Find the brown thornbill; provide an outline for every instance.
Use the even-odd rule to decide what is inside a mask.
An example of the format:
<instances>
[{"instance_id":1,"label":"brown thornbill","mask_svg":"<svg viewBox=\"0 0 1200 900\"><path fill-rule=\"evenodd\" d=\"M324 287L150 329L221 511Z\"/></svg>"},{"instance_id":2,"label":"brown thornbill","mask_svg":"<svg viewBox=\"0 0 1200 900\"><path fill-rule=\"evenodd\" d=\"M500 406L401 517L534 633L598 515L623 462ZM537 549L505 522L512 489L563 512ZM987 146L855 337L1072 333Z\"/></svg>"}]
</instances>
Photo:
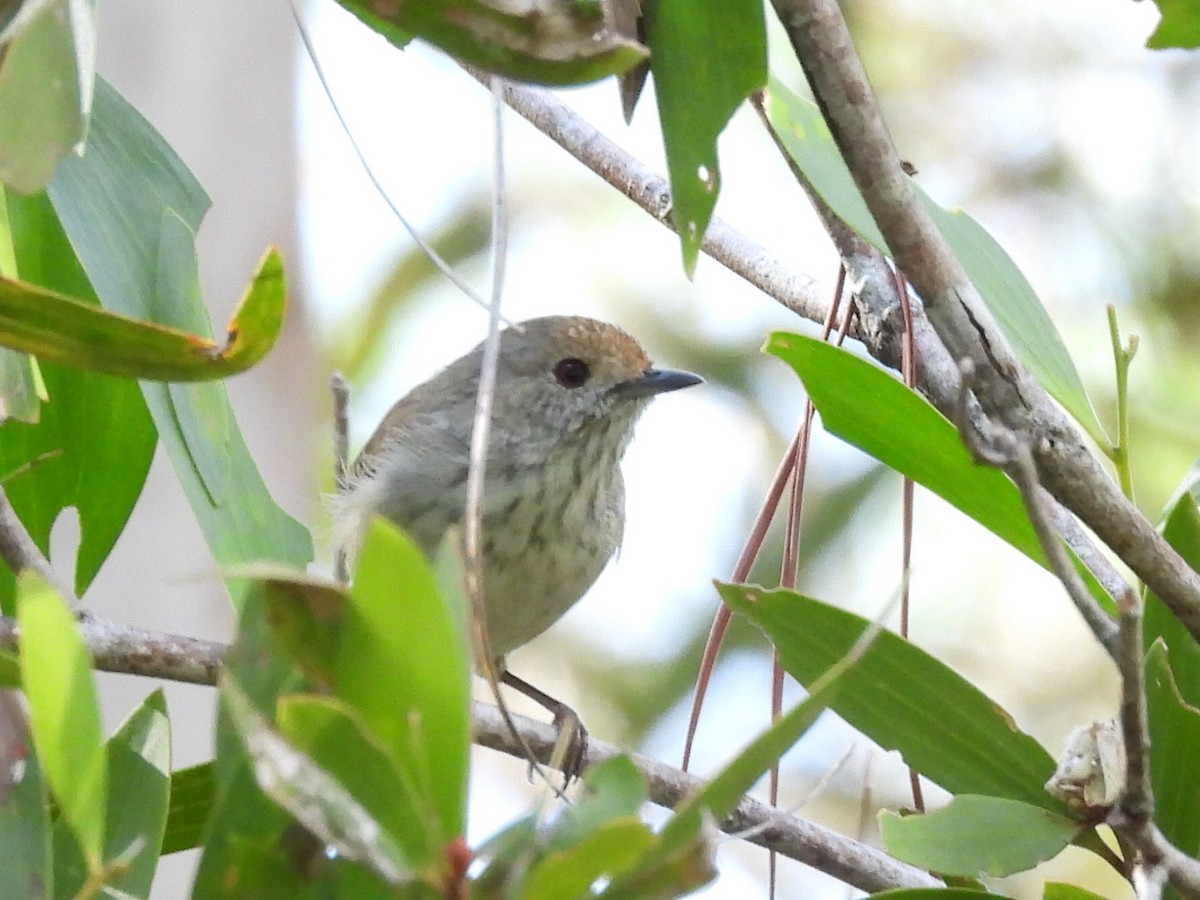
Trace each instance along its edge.
<instances>
[{"instance_id":1,"label":"brown thornbill","mask_svg":"<svg viewBox=\"0 0 1200 900\"><path fill-rule=\"evenodd\" d=\"M624 527L624 484L619 465L640 414L655 395L698 384L703 380L689 373L655 368L638 342L618 327L586 318L554 316L530 320L502 332L482 504L482 572L487 634L503 680L553 712L557 724L574 720L577 729L568 768L580 768L586 747L586 732L568 707L507 672L503 656L542 633L582 597L620 546ZM380 514L404 528L428 555L433 553L447 529L463 521L471 439L483 349L482 344L406 395L389 411L349 471L335 503L335 538L353 554L372 514Z\"/></svg>"}]
</instances>

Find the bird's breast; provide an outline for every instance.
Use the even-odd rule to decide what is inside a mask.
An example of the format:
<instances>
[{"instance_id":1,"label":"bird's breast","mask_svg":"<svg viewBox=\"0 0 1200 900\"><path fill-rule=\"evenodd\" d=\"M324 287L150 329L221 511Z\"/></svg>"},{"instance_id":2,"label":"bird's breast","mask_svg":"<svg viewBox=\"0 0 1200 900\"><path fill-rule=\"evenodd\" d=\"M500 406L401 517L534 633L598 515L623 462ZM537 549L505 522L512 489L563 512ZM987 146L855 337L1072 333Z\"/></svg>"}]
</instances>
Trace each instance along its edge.
<instances>
[{"instance_id":1,"label":"bird's breast","mask_svg":"<svg viewBox=\"0 0 1200 900\"><path fill-rule=\"evenodd\" d=\"M527 642L550 626L586 593L619 546L623 532L624 509L623 482L617 465L598 467L574 460L549 466L503 502L485 512L483 533L484 585L489 634L493 653L499 656Z\"/></svg>"}]
</instances>

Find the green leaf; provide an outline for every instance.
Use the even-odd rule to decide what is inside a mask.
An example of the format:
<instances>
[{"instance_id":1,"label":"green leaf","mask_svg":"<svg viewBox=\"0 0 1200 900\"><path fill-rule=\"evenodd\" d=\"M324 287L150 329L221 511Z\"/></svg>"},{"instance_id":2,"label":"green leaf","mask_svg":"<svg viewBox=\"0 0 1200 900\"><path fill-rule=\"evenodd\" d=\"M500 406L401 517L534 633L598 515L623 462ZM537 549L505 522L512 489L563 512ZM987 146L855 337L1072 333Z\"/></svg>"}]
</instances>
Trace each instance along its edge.
<instances>
[{"instance_id":1,"label":"green leaf","mask_svg":"<svg viewBox=\"0 0 1200 900\"><path fill-rule=\"evenodd\" d=\"M1151 777L1155 793L1155 823L1173 844L1189 855L1200 853L1200 818L1195 815L1200 798L1200 787L1196 783L1194 765L1189 769L1188 762L1196 757L1178 754L1196 753L1200 747L1200 710L1182 697L1173 669L1177 666L1176 655L1160 638L1148 650L1145 660L1146 691L1150 725L1151 755L1150 759Z\"/></svg>"},{"instance_id":2,"label":"green leaf","mask_svg":"<svg viewBox=\"0 0 1200 900\"><path fill-rule=\"evenodd\" d=\"M484 866L473 880L474 893L481 897L503 896L503 892L516 893L529 868L537 863L543 855L539 842L538 815L533 812L512 822L477 848L474 854L474 864Z\"/></svg>"},{"instance_id":3,"label":"green leaf","mask_svg":"<svg viewBox=\"0 0 1200 900\"><path fill-rule=\"evenodd\" d=\"M1147 590L1145 597L1143 630L1145 650L1161 639L1170 652L1175 679L1184 698L1193 705L1200 706L1200 647L1161 599ZM1191 567L1200 569L1200 514L1193 496L1185 491L1180 494L1161 522L1163 537Z\"/></svg>"},{"instance_id":4,"label":"green leaf","mask_svg":"<svg viewBox=\"0 0 1200 900\"><path fill-rule=\"evenodd\" d=\"M899 751L908 765L952 793L982 793L1020 801L1060 814L1065 807L1042 788L1056 767L1053 759L1033 737L1019 730L1009 713L937 659L889 631L882 631L860 662L841 677L829 707L885 749ZM810 686L847 652L869 624L864 618L789 591L723 584L717 586L723 601L761 626L772 639L785 669L804 686Z\"/></svg>"},{"instance_id":5,"label":"green leaf","mask_svg":"<svg viewBox=\"0 0 1200 900\"><path fill-rule=\"evenodd\" d=\"M420 3L376 4L365 0L337 0L340 4L367 25L401 47L413 36L418 36L464 62L515 80L552 85L582 84L625 71L646 56L645 48L635 42L626 41L607 28L603 5L595 0L585 0L526 9L480 0L426 0Z\"/></svg>"},{"instance_id":6,"label":"green leaf","mask_svg":"<svg viewBox=\"0 0 1200 900\"><path fill-rule=\"evenodd\" d=\"M1195 814L1200 798L1193 768L1187 762L1200 752L1200 725L1197 710L1200 705L1200 648L1179 621L1156 595L1147 591L1144 600L1144 631L1151 775L1155 793L1155 822L1169 840L1186 853L1200 853L1200 818ZM1183 491L1168 511L1162 524L1163 537L1193 567L1200 567L1200 513L1191 492Z\"/></svg>"},{"instance_id":7,"label":"green leaf","mask_svg":"<svg viewBox=\"0 0 1200 900\"><path fill-rule=\"evenodd\" d=\"M278 711L279 733L336 781L339 787L375 820L395 846L407 869L421 871L433 885L440 882L438 864L444 860L441 836L436 828L437 812L403 769L352 709L334 698L311 695L291 695L280 699Z\"/></svg>"},{"instance_id":8,"label":"green leaf","mask_svg":"<svg viewBox=\"0 0 1200 900\"><path fill-rule=\"evenodd\" d=\"M40 405L48 399L37 365L37 361L26 354L0 347L0 421L9 417L32 425L40 419ZM17 278L17 267L11 225L8 214L5 190L0 186L0 278Z\"/></svg>"},{"instance_id":9,"label":"green leaf","mask_svg":"<svg viewBox=\"0 0 1200 900\"><path fill-rule=\"evenodd\" d=\"M94 0L50 0L38 3L26 2L0 25L0 180L26 195L44 188L61 157L81 147L87 128L95 67L96 13Z\"/></svg>"},{"instance_id":10,"label":"green leaf","mask_svg":"<svg viewBox=\"0 0 1200 900\"><path fill-rule=\"evenodd\" d=\"M209 201L186 168L152 127L101 80L98 84L87 155L63 161L50 185L48 193L71 241L104 306L115 311L208 337L212 332L200 297L192 237ZM219 384L171 385L143 382L143 393L178 477L216 559L223 567L265 558L303 565L312 555L311 537L296 521L282 512L270 497L240 435L223 387ZM277 287L270 276L266 290L272 294Z\"/></svg>"},{"instance_id":11,"label":"green leaf","mask_svg":"<svg viewBox=\"0 0 1200 900\"><path fill-rule=\"evenodd\" d=\"M1107 900L1102 896L1085 889L1069 883L1048 882L1044 885L1043 894L1043 900Z\"/></svg>"},{"instance_id":12,"label":"green leaf","mask_svg":"<svg viewBox=\"0 0 1200 900\"><path fill-rule=\"evenodd\" d=\"M398 761L408 781L433 804L426 826L439 836L439 847L462 834L464 828L467 773L470 742L468 641L461 624L467 620L464 611L452 612L441 594L427 560L409 538L381 519L375 521L360 554L351 592L351 604L343 621L333 670L336 695L355 709Z\"/></svg>"},{"instance_id":13,"label":"green leaf","mask_svg":"<svg viewBox=\"0 0 1200 900\"><path fill-rule=\"evenodd\" d=\"M402 885L414 879L409 863L391 837L356 799L323 768L292 746L272 728L231 676L223 675L220 680L222 701L253 763L254 772L260 788L279 805L290 813L319 841L335 848L343 858L363 861L389 885Z\"/></svg>"},{"instance_id":14,"label":"green leaf","mask_svg":"<svg viewBox=\"0 0 1200 900\"><path fill-rule=\"evenodd\" d=\"M161 688L149 695L121 726L109 741L107 750L109 794L106 858L127 860L128 868L108 884L135 896L148 897L155 872L167 817L170 795L171 730L164 697Z\"/></svg>"},{"instance_id":15,"label":"green leaf","mask_svg":"<svg viewBox=\"0 0 1200 900\"><path fill-rule=\"evenodd\" d=\"M161 689L152 693L130 716L109 741L107 747L107 768L109 789L104 860L108 876L104 882L108 893L125 897L148 897L156 869L169 800L170 770L170 726ZM77 896L83 890L88 871L79 846L61 819L54 828L55 887L57 896L68 898Z\"/></svg>"},{"instance_id":16,"label":"green leaf","mask_svg":"<svg viewBox=\"0 0 1200 900\"><path fill-rule=\"evenodd\" d=\"M185 769L177 770L171 773L168 813L164 829L160 853L164 855L201 846L204 826L215 803L216 788L213 762L208 762Z\"/></svg>"},{"instance_id":17,"label":"green leaf","mask_svg":"<svg viewBox=\"0 0 1200 900\"><path fill-rule=\"evenodd\" d=\"M215 800L206 818L201 844L204 848L192 895L207 898L307 897L310 884L306 865L320 849L295 845L292 818L260 790L240 736L223 705L218 709L216 755L212 768ZM268 625L261 582L247 578L248 587L239 620L236 640L224 657L224 668L261 715L273 717L278 695L306 687Z\"/></svg>"},{"instance_id":18,"label":"green leaf","mask_svg":"<svg viewBox=\"0 0 1200 900\"><path fill-rule=\"evenodd\" d=\"M712 827L710 822L725 818L760 777L778 761L805 733L822 711L832 704L848 675L863 661L860 657L851 658L848 653L831 662L823 676L811 685L809 695L804 701L782 716L750 744L718 774L699 789L683 799L653 845L642 856L633 871L615 879L601 895L609 898L674 896L682 886L699 887L716 876L712 858L715 849L706 833ZM872 628L868 622L845 648L849 651Z\"/></svg>"},{"instance_id":19,"label":"green leaf","mask_svg":"<svg viewBox=\"0 0 1200 900\"><path fill-rule=\"evenodd\" d=\"M22 636L21 651L22 683L29 702L31 728L44 772L63 817L80 843L90 867L98 866L103 859L107 792L104 745L90 661L73 616L53 590L31 572L19 577L18 616Z\"/></svg>"},{"instance_id":20,"label":"green leaf","mask_svg":"<svg viewBox=\"0 0 1200 900\"><path fill-rule=\"evenodd\" d=\"M717 4L701 0L649 0L644 9L647 41L652 51L651 63L670 177L673 221L681 239L684 267L689 276L694 272L701 242L708 227L721 185L716 140L741 102L752 92L762 87L767 81L766 35L762 4L753 0L730 0Z\"/></svg>"},{"instance_id":21,"label":"green leaf","mask_svg":"<svg viewBox=\"0 0 1200 900\"><path fill-rule=\"evenodd\" d=\"M7 687L20 687L20 671L18 657L5 651L0 651L0 686Z\"/></svg>"},{"instance_id":22,"label":"green leaf","mask_svg":"<svg viewBox=\"0 0 1200 900\"><path fill-rule=\"evenodd\" d=\"M994 894L986 891L967 888L945 888L941 889L927 888L920 889L899 889L882 891L871 895L876 900L988 900L992 898L1009 899L1004 895Z\"/></svg>"},{"instance_id":23,"label":"green leaf","mask_svg":"<svg viewBox=\"0 0 1200 900\"><path fill-rule=\"evenodd\" d=\"M548 850L553 851L565 849L580 843L612 820L636 815L647 798L646 781L627 756L617 756L590 768L583 775L583 794L575 803L564 808L555 823L546 843Z\"/></svg>"},{"instance_id":24,"label":"green leaf","mask_svg":"<svg viewBox=\"0 0 1200 900\"><path fill-rule=\"evenodd\" d=\"M635 817L622 817L607 821L580 842L551 854L532 870L521 891L522 900L555 900L566 897L590 897L592 887L598 880L611 878L628 870L655 841L655 837L647 826Z\"/></svg>"},{"instance_id":25,"label":"green leaf","mask_svg":"<svg viewBox=\"0 0 1200 900\"><path fill-rule=\"evenodd\" d=\"M944 808L927 814L904 817L889 811L883 811L880 821L884 844L889 853L901 860L940 874L972 878L982 874L1001 877L1027 870L1055 856L1070 843L1083 827L1079 823L1041 808L1017 801L989 796L958 795Z\"/></svg>"},{"instance_id":26,"label":"green leaf","mask_svg":"<svg viewBox=\"0 0 1200 900\"><path fill-rule=\"evenodd\" d=\"M811 338L777 331L770 336L764 349L793 367L801 379L827 430L937 494L1043 567L1048 565L1017 489L1000 471L976 464L965 449L954 426L925 400L884 371L842 349ZM1076 566L1092 594L1110 611L1113 603L1087 568Z\"/></svg>"},{"instance_id":27,"label":"green leaf","mask_svg":"<svg viewBox=\"0 0 1200 900\"><path fill-rule=\"evenodd\" d=\"M974 220L961 210L949 211L938 205L914 182L915 191L957 257L1020 359L1046 389L1102 447L1110 445L1075 367L1049 315L1022 273L1000 245ZM771 79L766 106L770 123L791 157L824 202L841 219L884 254L889 253L887 244L863 201L816 105Z\"/></svg>"},{"instance_id":28,"label":"green leaf","mask_svg":"<svg viewBox=\"0 0 1200 900\"><path fill-rule=\"evenodd\" d=\"M1152 34L1148 38L1146 46L1152 49L1169 49L1174 48L1193 49L1200 46L1200 0L1155 0L1162 18Z\"/></svg>"},{"instance_id":29,"label":"green leaf","mask_svg":"<svg viewBox=\"0 0 1200 900\"><path fill-rule=\"evenodd\" d=\"M48 552L51 528L61 511L72 506L79 512L81 538L75 565L75 591L83 595L120 535L143 488L158 439L138 385L129 381L47 364L41 367L45 385L52 401L44 406L39 425L9 422L2 426L0 445L0 471L13 474L4 485L14 509L43 552ZM8 207L21 278L49 289L97 302L91 287L46 196L28 198L8 197ZM6 594L11 599L11 579Z\"/></svg>"},{"instance_id":30,"label":"green leaf","mask_svg":"<svg viewBox=\"0 0 1200 900\"><path fill-rule=\"evenodd\" d=\"M230 324L226 341L219 345L207 338L100 309L85 301L24 282L0 279L0 344L49 361L110 375L157 380L186 381L212 380L239 373L258 362L272 346L282 324L285 295L282 262L274 250L268 251Z\"/></svg>"},{"instance_id":31,"label":"green leaf","mask_svg":"<svg viewBox=\"0 0 1200 900\"><path fill-rule=\"evenodd\" d=\"M6 717L0 724L0 764L11 769L11 775L4 778L5 783L14 775L10 788L0 786L0 861L0 898L37 898L51 895L54 889L52 859L50 849L51 823L47 789L36 748L30 740L26 726L21 717L21 708L14 694L0 694L0 703L8 708L0 710ZM19 759L23 762L20 767L13 764Z\"/></svg>"},{"instance_id":32,"label":"green leaf","mask_svg":"<svg viewBox=\"0 0 1200 900\"><path fill-rule=\"evenodd\" d=\"M256 578L263 600L266 620L282 648L297 665L310 682L323 690L332 690L334 680L333 665L349 600L347 589L340 585L298 572L272 571L263 567L250 567L234 571Z\"/></svg>"}]
</instances>

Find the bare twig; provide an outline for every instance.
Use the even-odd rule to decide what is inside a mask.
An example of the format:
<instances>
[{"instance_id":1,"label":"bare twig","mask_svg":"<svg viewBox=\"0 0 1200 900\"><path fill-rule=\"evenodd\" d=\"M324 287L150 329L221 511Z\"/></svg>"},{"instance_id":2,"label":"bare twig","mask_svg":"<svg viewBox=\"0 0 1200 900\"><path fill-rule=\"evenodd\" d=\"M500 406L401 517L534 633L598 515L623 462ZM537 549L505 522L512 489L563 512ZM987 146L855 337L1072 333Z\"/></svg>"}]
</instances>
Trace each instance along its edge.
<instances>
[{"instance_id":1,"label":"bare twig","mask_svg":"<svg viewBox=\"0 0 1200 900\"><path fill-rule=\"evenodd\" d=\"M1032 525L1048 561L1051 571L1065 587L1070 598L1095 636L1113 659L1118 659L1118 627L1110 615L1103 610L1092 596L1068 556L1043 506L1043 497L1027 436L1020 435L1002 425L988 422L983 425L985 433L969 414L969 402L975 382L975 369L971 360L962 360L962 386L956 422L965 445L977 461L1004 470L1018 487ZM1134 596L1130 589L1125 596Z\"/></svg>"},{"instance_id":2,"label":"bare twig","mask_svg":"<svg viewBox=\"0 0 1200 900\"><path fill-rule=\"evenodd\" d=\"M195 684L214 685L219 665L227 647L221 643L141 629L97 618L90 615L82 615L79 622L80 632L97 669L109 672L139 675ZM15 653L19 648L19 630L16 620L8 617L0 617L0 649Z\"/></svg>"},{"instance_id":3,"label":"bare twig","mask_svg":"<svg viewBox=\"0 0 1200 900\"><path fill-rule=\"evenodd\" d=\"M662 224L674 230L669 186L665 180L628 154L548 91L506 83L502 92L505 103L581 162ZM701 248L708 255L802 317L814 322L823 322L827 312L831 287L802 274L789 271L762 248L717 218L712 218ZM486 83L486 75L467 69L472 76Z\"/></svg>"},{"instance_id":4,"label":"bare twig","mask_svg":"<svg viewBox=\"0 0 1200 900\"><path fill-rule=\"evenodd\" d=\"M747 796L719 826L725 832L750 831L752 842L814 867L862 890L870 892L902 887L941 887L942 882L925 872L898 861L883 852L812 823L789 816L760 801ZM704 780L658 761L634 753L630 759L647 780L651 801L671 809L690 793L700 789ZM475 703L476 743L520 757L495 709L489 705ZM548 762L557 736L552 726L516 716L523 735L539 760ZM593 738L588 745L587 763L592 765L622 753L621 749Z\"/></svg>"},{"instance_id":5,"label":"bare twig","mask_svg":"<svg viewBox=\"0 0 1200 900\"><path fill-rule=\"evenodd\" d=\"M334 448L334 479L336 490L340 492L346 490L349 465L349 388L345 379L340 373L334 373L329 380L333 404ZM342 585L349 584L349 572L346 546L340 544L335 551L334 566L334 577Z\"/></svg>"}]
</instances>

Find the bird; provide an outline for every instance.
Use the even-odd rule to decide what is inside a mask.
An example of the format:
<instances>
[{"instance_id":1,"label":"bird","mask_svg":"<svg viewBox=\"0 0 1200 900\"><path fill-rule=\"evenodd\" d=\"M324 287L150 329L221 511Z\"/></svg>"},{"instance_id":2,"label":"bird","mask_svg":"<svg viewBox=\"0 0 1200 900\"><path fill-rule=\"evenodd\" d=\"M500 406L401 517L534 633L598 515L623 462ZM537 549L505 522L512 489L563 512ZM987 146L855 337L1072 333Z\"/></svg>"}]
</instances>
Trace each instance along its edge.
<instances>
[{"instance_id":1,"label":"bird","mask_svg":"<svg viewBox=\"0 0 1200 900\"><path fill-rule=\"evenodd\" d=\"M587 731L571 708L507 671L506 655L544 632L586 593L622 544L625 516L624 484L620 464L638 419L654 396L700 384L703 379L689 372L656 368L638 341L618 326L579 316L550 316L524 321L501 331L482 500L481 556L483 605L489 647L502 680L552 712L557 727L572 721L576 729L566 767L580 769L586 752ZM433 556L447 531L464 521L471 438L484 348L483 342L400 399L384 417L338 486L333 519L334 539L352 556L372 516L379 515L403 528L426 555Z\"/></svg>"}]
</instances>

